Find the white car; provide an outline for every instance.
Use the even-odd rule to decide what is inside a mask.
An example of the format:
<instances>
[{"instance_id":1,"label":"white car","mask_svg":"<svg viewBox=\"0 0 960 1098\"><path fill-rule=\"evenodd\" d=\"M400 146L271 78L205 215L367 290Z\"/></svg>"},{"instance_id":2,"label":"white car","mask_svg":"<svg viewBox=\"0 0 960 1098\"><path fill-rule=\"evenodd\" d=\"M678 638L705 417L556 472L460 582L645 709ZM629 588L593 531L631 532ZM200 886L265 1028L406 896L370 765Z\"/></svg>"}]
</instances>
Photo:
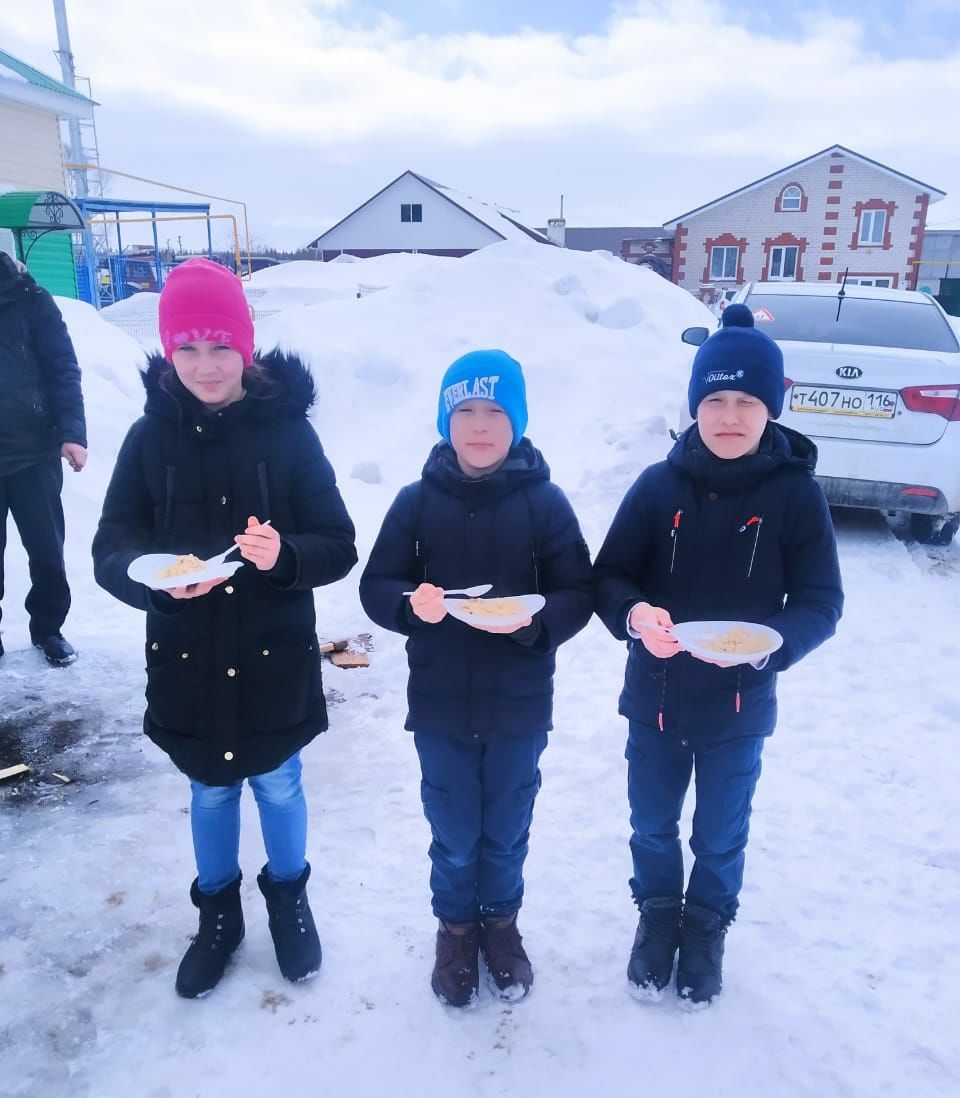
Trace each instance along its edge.
<instances>
[{"instance_id":1,"label":"white car","mask_svg":"<svg viewBox=\"0 0 960 1098\"><path fill-rule=\"evenodd\" d=\"M830 504L909 513L912 536L926 544L949 545L960 524L960 349L957 332L939 304L927 293L847 285L816 283L755 282L744 285L735 299L752 309L756 327L774 338L783 350L787 389L783 412L778 422L810 437L819 449L817 476ZM705 327L685 330L683 340L698 346L710 335Z\"/></svg>"}]
</instances>

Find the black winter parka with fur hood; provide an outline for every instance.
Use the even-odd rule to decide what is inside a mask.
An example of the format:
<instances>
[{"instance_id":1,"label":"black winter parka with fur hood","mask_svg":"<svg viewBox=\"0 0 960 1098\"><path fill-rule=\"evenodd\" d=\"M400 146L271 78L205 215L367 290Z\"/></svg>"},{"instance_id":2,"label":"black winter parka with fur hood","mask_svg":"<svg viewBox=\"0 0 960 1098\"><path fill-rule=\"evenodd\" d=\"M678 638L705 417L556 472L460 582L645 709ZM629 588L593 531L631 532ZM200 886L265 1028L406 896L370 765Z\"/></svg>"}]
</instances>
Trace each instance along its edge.
<instances>
[{"instance_id":1,"label":"black winter parka with fur hood","mask_svg":"<svg viewBox=\"0 0 960 1098\"><path fill-rule=\"evenodd\" d=\"M152 357L143 378L147 394L144 416L131 427L119 454L92 549L97 582L124 603L146 611L146 733L190 777L210 785L225 785L275 768L327 727L312 589L344 577L357 561L353 526L336 485L334 472L306 415L316 397L312 376L296 356L275 351L259 359L264 377L249 377L244 398L213 414L184 388L162 356ZM178 600L128 579L127 567L136 556L152 552L189 553L205 558L225 549L251 516L270 521L283 540L277 566L264 573L248 562L229 580L196 599Z\"/></svg>"}]
</instances>

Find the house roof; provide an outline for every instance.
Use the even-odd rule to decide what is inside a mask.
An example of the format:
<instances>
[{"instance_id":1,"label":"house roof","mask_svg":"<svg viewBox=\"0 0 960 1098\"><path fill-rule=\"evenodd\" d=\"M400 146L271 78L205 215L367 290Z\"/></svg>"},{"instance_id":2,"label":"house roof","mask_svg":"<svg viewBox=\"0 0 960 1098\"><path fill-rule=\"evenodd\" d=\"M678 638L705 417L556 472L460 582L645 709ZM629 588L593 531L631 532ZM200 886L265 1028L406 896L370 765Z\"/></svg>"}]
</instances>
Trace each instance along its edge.
<instances>
[{"instance_id":1,"label":"house roof","mask_svg":"<svg viewBox=\"0 0 960 1098\"><path fill-rule=\"evenodd\" d=\"M97 103L68 85L29 65L3 50L0 50L0 99L8 99L49 110L59 114L78 117L90 117L93 108Z\"/></svg>"},{"instance_id":2,"label":"house roof","mask_svg":"<svg viewBox=\"0 0 960 1098\"><path fill-rule=\"evenodd\" d=\"M883 164L855 152L841 145L836 144L814 154L718 198L702 206L689 211L664 223L664 228L673 229L681 222L778 178L793 173L796 169L837 152L878 169L896 179L914 184L929 193L933 202L945 197L947 193L897 171Z\"/></svg>"},{"instance_id":3,"label":"house roof","mask_svg":"<svg viewBox=\"0 0 960 1098\"><path fill-rule=\"evenodd\" d=\"M565 227L565 245L568 249L585 251L604 250L620 255L623 239L640 239L651 240L670 235L664 231L661 225L655 226L599 227ZM539 233L546 234L546 229L537 229Z\"/></svg>"},{"instance_id":4,"label":"house roof","mask_svg":"<svg viewBox=\"0 0 960 1098\"><path fill-rule=\"evenodd\" d=\"M443 198L459 208L465 213L488 228L504 240L530 238L540 243L552 244L543 233L525 226L496 205L483 202L412 171L407 170L388 184L310 243L308 247L319 248L326 237L406 176L411 176Z\"/></svg>"}]
</instances>

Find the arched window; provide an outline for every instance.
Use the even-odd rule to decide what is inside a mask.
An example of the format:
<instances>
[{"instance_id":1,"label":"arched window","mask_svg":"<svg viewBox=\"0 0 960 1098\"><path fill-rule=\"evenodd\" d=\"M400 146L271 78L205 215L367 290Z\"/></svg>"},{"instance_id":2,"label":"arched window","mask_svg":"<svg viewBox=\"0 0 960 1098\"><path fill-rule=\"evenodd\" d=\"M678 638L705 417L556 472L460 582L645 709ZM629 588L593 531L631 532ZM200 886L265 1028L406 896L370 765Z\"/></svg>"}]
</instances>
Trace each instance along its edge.
<instances>
[{"instance_id":1,"label":"arched window","mask_svg":"<svg viewBox=\"0 0 960 1098\"><path fill-rule=\"evenodd\" d=\"M800 187L795 185L789 185L782 191L780 207L782 211L799 211L802 209L803 197L803 193Z\"/></svg>"}]
</instances>

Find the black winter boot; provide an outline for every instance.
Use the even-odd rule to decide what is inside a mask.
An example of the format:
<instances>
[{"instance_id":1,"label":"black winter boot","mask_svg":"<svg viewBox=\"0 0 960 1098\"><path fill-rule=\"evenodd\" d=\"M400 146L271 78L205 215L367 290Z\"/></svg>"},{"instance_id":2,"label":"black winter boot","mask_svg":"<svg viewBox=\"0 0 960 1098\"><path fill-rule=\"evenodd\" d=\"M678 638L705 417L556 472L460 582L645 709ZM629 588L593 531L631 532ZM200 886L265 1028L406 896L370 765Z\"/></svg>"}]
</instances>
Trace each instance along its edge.
<instances>
[{"instance_id":1,"label":"black winter boot","mask_svg":"<svg viewBox=\"0 0 960 1098\"><path fill-rule=\"evenodd\" d=\"M178 994L185 998L199 998L210 992L221 979L231 956L244 937L244 925L240 896L241 874L235 881L216 894L209 895L199 892L197 878L191 885L190 896L193 903L199 910L199 931L185 954L178 969L175 986Z\"/></svg>"},{"instance_id":2,"label":"black winter boot","mask_svg":"<svg viewBox=\"0 0 960 1098\"><path fill-rule=\"evenodd\" d=\"M315 924L306 894L306 885L310 875L309 862L299 877L290 882L278 882L270 879L265 865L256 880L266 901L269 927L281 973L289 982L300 982L316 974L319 970L322 958L322 950Z\"/></svg>"},{"instance_id":3,"label":"black winter boot","mask_svg":"<svg viewBox=\"0 0 960 1098\"><path fill-rule=\"evenodd\" d=\"M670 981L673 971L674 960L680 940L681 900L669 897L656 897L645 900L640 906L640 916L627 970L628 980L639 997L650 997L659 998L659 993Z\"/></svg>"},{"instance_id":4,"label":"black winter boot","mask_svg":"<svg viewBox=\"0 0 960 1098\"><path fill-rule=\"evenodd\" d=\"M431 979L431 986L436 996L447 1005L455 1007L466 1007L477 999L479 984L479 929L476 924L458 925L447 924L440 920L436 941L436 959Z\"/></svg>"},{"instance_id":5,"label":"black winter boot","mask_svg":"<svg viewBox=\"0 0 960 1098\"><path fill-rule=\"evenodd\" d=\"M681 921L679 955L676 983L678 995L691 1003L708 1004L720 993L722 985L722 965L725 935L731 922L712 910L687 903L684 907Z\"/></svg>"},{"instance_id":6,"label":"black winter boot","mask_svg":"<svg viewBox=\"0 0 960 1098\"><path fill-rule=\"evenodd\" d=\"M505 1001L519 1000L529 994L533 981L533 972L531 964L522 944L522 938L517 927L517 913L505 918L487 918L482 921L480 931L480 949L487 967L492 990L497 997Z\"/></svg>"},{"instance_id":7,"label":"black winter boot","mask_svg":"<svg viewBox=\"0 0 960 1098\"><path fill-rule=\"evenodd\" d=\"M74 662L78 658L78 653L74 648L61 634L57 633L46 637L32 637L33 646L41 650L47 662L53 666L66 666Z\"/></svg>"}]
</instances>

